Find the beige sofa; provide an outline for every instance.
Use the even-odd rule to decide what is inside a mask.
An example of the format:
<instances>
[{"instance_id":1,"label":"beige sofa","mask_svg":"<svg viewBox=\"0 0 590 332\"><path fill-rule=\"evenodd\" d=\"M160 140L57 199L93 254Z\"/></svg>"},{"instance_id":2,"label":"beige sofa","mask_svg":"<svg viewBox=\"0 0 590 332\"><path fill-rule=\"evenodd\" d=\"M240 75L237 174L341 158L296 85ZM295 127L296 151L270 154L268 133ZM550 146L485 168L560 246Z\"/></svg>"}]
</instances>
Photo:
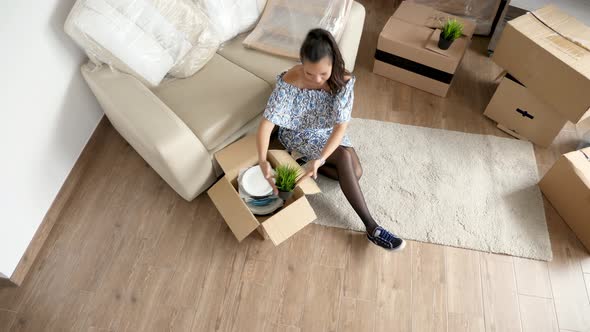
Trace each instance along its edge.
<instances>
[{"instance_id":1,"label":"beige sofa","mask_svg":"<svg viewBox=\"0 0 590 332\"><path fill-rule=\"evenodd\" d=\"M135 149L146 161L180 196L189 201L207 189L223 173L212 156L215 152L248 133L255 131L265 106L274 86L277 74L295 65L295 61L244 48L241 44L246 35L241 35L224 45L204 68L191 77L166 81L154 88L148 88L133 76L111 70L105 66L93 69L91 65L82 65L82 73L113 126ZM365 7L354 1L347 25L339 44L348 70L353 71L365 16Z\"/></svg>"}]
</instances>

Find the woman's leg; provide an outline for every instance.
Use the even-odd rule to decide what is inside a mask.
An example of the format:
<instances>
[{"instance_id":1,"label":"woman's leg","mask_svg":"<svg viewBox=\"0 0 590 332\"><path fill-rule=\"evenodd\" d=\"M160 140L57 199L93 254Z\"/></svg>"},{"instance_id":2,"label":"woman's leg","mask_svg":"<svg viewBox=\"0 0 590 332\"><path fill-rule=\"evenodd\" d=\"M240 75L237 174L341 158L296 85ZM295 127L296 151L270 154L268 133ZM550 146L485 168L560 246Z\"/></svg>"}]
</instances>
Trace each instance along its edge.
<instances>
[{"instance_id":1,"label":"woman's leg","mask_svg":"<svg viewBox=\"0 0 590 332\"><path fill-rule=\"evenodd\" d=\"M342 191L353 208L359 216L365 225L368 239L377 245L389 250L402 250L405 246L405 242L390 232L379 226L373 218L369 211L359 184L359 180L362 175L362 170L359 159L353 148L339 146L333 154L328 159L325 166L320 167L319 171L324 167L323 174L327 173L331 175L335 175L340 184Z\"/></svg>"},{"instance_id":2,"label":"woman's leg","mask_svg":"<svg viewBox=\"0 0 590 332\"><path fill-rule=\"evenodd\" d=\"M339 146L326 161L325 165L321 167L318 171L332 178L335 175L346 198L364 223L368 233L373 235L373 232L378 225L370 213L367 206L361 189L358 181L362 173L359 160L353 148Z\"/></svg>"},{"instance_id":3,"label":"woman's leg","mask_svg":"<svg viewBox=\"0 0 590 332\"><path fill-rule=\"evenodd\" d=\"M340 146L350 152L352 159L354 170L355 175L359 181L363 173L359 158L355 151L353 147L346 147ZM337 181L339 181L337 168L333 165L329 164L327 160L327 163L323 166L318 169L319 173L327 177Z\"/></svg>"}]
</instances>

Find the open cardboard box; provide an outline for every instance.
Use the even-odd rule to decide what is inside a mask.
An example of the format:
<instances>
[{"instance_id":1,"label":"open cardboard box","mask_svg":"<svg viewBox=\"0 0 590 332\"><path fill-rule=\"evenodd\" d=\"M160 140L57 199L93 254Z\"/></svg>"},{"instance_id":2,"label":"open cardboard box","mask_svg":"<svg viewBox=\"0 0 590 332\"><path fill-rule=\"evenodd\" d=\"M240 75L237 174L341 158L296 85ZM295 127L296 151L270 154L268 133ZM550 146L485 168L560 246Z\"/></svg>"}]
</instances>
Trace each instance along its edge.
<instances>
[{"instance_id":1,"label":"open cardboard box","mask_svg":"<svg viewBox=\"0 0 590 332\"><path fill-rule=\"evenodd\" d=\"M285 206L268 216L255 216L240 197L238 191L238 177L240 169L246 168L257 165L258 159L255 135L249 135L223 149L215 154L215 158L225 173L223 177L208 190L208 194L227 224L238 240L241 241L256 229L265 237L268 236L274 244L278 245L316 219L316 216L305 195L315 194L321 191L313 179L309 178L301 179L295 188L293 196L285 202ZM285 150L269 150L267 157L273 168L280 164L289 164L301 168L291 156Z\"/></svg>"}]
</instances>

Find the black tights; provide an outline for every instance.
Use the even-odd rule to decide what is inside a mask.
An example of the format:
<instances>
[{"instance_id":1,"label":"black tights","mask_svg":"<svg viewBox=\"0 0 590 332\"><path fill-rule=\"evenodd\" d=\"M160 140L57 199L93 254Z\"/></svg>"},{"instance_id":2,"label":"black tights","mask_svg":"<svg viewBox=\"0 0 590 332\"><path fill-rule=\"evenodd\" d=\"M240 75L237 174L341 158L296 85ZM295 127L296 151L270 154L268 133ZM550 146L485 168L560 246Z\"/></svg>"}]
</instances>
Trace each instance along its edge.
<instances>
[{"instance_id":1,"label":"black tights","mask_svg":"<svg viewBox=\"0 0 590 332\"><path fill-rule=\"evenodd\" d=\"M372 234L374 229L378 226L376 222L373 218L368 209L361 189L359 184L359 180L363 174L359 159L354 149L350 147L339 146L330 156L326 161L326 163L318 169L319 173L335 180L339 181L340 186L345 196L365 225L367 232Z\"/></svg>"}]
</instances>

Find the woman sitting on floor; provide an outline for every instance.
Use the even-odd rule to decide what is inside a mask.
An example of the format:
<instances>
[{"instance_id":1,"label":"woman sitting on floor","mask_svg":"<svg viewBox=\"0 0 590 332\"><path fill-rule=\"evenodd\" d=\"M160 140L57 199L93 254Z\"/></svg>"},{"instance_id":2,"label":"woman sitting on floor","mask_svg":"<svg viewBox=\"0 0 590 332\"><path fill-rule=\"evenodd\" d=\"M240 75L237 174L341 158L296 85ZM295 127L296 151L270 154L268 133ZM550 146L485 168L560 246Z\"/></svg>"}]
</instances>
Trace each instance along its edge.
<instances>
[{"instance_id":1,"label":"woman sitting on floor","mask_svg":"<svg viewBox=\"0 0 590 332\"><path fill-rule=\"evenodd\" d=\"M275 125L279 126L278 139L288 152L297 152L307 164L307 176L311 176L315 179L318 173L338 181L345 196L365 225L368 239L377 245L389 250L401 250L406 242L377 224L368 209L359 182L362 172L360 161L345 132L350 119L353 106L355 77L346 71L342 57L334 38L327 30L315 29L309 32L300 49L301 65L297 65L277 77L277 84L269 100L258 130L257 143L260 164L265 176L277 192L272 177L272 168L266 158L271 134Z\"/></svg>"}]
</instances>

